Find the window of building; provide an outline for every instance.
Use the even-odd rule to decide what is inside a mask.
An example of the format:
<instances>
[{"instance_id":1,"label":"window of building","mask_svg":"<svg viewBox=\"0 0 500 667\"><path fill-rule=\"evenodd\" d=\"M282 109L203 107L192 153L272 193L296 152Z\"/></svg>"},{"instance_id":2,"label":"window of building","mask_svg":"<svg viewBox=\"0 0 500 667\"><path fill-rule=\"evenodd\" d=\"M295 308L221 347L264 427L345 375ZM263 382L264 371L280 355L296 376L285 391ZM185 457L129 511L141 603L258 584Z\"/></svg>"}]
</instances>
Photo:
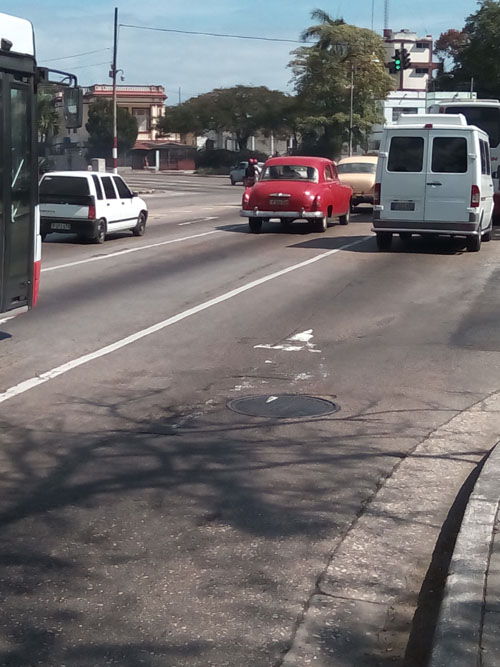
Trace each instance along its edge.
<instances>
[{"instance_id":1,"label":"window of building","mask_svg":"<svg viewBox=\"0 0 500 667\"><path fill-rule=\"evenodd\" d=\"M416 68L415 69L415 73L425 75L429 73L429 69L426 67L418 67Z\"/></svg>"},{"instance_id":2,"label":"window of building","mask_svg":"<svg viewBox=\"0 0 500 667\"><path fill-rule=\"evenodd\" d=\"M138 129L139 132L148 132L151 126L150 109L146 108L132 108L132 115L137 119Z\"/></svg>"},{"instance_id":3,"label":"window of building","mask_svg":"<svg viewBox=\"0 0 500 667\"><path fill-rule=\"evenodd\" d=\"M429 42L416 42L415 44L415 48L420 49L426 49L430 48L430 46Z\"/></svg>"},{"instance_id":4,"label":"window of building","mask_svg":"<svg viewBox=\"0 0 500 667\"><path fill-rule=\"evenodd\" d=\"M418 112L418 108L412 107L393 107L392 112L392 118L393 122L397 122L397 121L401 115L402 114L417 114Z\"/></svg>"}]
</instances>

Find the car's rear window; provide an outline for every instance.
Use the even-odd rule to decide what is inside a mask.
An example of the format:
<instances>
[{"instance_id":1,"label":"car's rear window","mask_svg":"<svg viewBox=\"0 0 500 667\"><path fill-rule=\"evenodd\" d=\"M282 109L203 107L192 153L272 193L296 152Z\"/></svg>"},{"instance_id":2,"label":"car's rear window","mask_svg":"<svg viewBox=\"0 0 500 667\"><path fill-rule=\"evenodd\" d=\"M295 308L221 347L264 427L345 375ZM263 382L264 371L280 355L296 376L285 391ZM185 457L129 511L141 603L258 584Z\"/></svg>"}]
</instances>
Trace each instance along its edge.
<instances>
[{"instance_id":1,"label":"car's rear window","mask_svg":"<svg viewBox=\"0 0 500 667\"><path fill-rule=\"evenodd\" d=\"M347 163L345 164L337 164L337 170L339 174L356 173L376 173L376 163Z\"/></svg>"},{"instance_id":2,"label":"car's rear window","mask_svg":"<svg viewBox=\"0 0 500 667\"><path fill-rule=\"evenodd\" d=\"M40 185L40 194L49 195L57 195L88 196L90 193L87 179L83 177L77 177L55 176L46 175L43 178Z\"/></svg>"},{"instance_id":3,"label":"car's rear window","mask_svg":"<svg viewBox=\"0 0 500 667\"><path fill-rule=\"evenodd\" d=\"M281 164L266 167L260 180L300 180L318 182L318 170L315 168L310 166L291 164L293 165Z\"/></svg>"},{"instance_id":4,"label":"car's rear window","mask_svg":"<svg viewBox=\"0 0 500 667\"><path fill-rule=\"evenodd\" d=\"M40 203L65 204L70 204L84 206L91 204L93 199L90 194L88 182L86 178L82 177L58 176L45 175L42 180L39 187L39 199Z\"/></svg>"}]
</instances>

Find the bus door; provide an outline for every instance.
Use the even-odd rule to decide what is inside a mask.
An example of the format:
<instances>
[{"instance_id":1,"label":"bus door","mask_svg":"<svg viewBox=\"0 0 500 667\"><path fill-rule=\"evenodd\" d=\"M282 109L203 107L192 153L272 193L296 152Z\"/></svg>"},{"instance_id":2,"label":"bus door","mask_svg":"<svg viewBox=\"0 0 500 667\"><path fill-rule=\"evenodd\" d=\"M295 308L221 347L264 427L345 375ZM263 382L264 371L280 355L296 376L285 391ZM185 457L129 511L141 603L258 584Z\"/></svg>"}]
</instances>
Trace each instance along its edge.
<instances>
[{"instance_id":1,"label":"bus door","mask_svg":"<svg viewBox=\"0 0 500 667\"><path fill-rule=\"evenodd\" d=\"M34 137L35 103L33 74L8 72L0 70L0 280L0 313L24 305L31 306L33 297L35 222L37 179L37 164Z\"/></svg>"}]
</instances>

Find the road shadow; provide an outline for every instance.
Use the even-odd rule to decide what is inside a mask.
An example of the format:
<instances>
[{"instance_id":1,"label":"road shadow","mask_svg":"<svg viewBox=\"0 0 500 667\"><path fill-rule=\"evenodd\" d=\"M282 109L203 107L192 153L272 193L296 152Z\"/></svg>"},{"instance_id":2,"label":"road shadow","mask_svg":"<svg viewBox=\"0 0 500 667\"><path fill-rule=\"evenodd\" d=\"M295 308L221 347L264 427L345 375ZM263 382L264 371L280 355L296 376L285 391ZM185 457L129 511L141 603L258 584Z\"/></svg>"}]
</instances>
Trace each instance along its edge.
<instances>
[{"instance_id":1,"label":"road shadow","mask_svg":"<svg viewBox=\"0 0 500 667\"><path fill-rule=\"evenodd\" d=\"M297 549L306 551L316 541L328 542L325 563L332 546L377 493L377 480L406 456L405 450L387 451L387 439L403 439L413 423L409 411L384 411L374 402L352 416L335 415L301 420L301 437L292 437L295 420L279 421L288 436L273 438L271 422L229 413L225 404L177 407L163 405L162 389L139 393L122 389L122 397L110 400L104 388L90 399L66 394L60 398L59 415L30 428L2 419L2 475L0 479L0 579L2 644L0 662L5 667L106 665L163 667L168 664L191 667L212 664L230 664L248 667L278 664L289 648L303 608L289 591L299 585L305 606L312 581L288 581L296 566ZM344 488L341 513L336 506L331 491L345 479L360 479L359 462L379 462L379 473L368 472L360 490ZM393 654L381 656L376 636L370 638L352 628L348 636L381 666L399 664ZM117 427L102 430L96 422L89 431L71 431L69 424L80 424L84 415L103 416ZM153 419L139 408L155 401L162 406L162 415ZM341 435L331 427L336 420L350 425L350 431ZM417 507L407 519L417 526L422 519ZM326 647L337 641L335 634L323 630ZM240 627L241 619L251 619L250 626ZM443 409L431 403L421 409ZM383 593L397 594L389 584ZM280 618L278 639L271 629L276 627ZM464 453L455 450L450 456L460 458ZM268 566L278 559L278 570Z\"/></svg>"}]
</instances>

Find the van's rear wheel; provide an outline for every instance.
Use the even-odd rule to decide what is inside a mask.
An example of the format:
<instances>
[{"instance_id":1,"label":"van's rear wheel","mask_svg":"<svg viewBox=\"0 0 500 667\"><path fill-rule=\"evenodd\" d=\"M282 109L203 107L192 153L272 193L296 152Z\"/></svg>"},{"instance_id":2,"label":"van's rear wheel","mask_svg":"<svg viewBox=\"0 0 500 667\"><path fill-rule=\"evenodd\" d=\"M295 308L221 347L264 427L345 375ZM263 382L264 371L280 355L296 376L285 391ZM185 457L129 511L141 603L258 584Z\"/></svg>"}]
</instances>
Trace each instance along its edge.
<instances>
[{"instance_id":1,"label":"van's rear wheel","mask_svg":"<svg viewBox=\"0 0 500 667\"><path fill-rule=\"evenodd\" d=\"M377 246L380 251L387 251L391 249L392 243L392 233L388 232L376 232L376 238Z\"/></svg>"},{"instance_id":2,"label":"van's rear wheel","mask_svg":"<svg viewBox=\"0 0 500 667\"><path fill-rule=\"evenodd\" d=\"M467 238L467 244L466 244L468 252L477 252L480 250L481 246L481 235L480 233L476 236L471 236Z\"/></svg>"},{"instance_id":3,"label":"van's rear wheel","mask_svg":"<svg viewBox=\"0 0 500 667\"><path fill-rule=\"evenodd\" d=\"M107 227L105 219L101 219L96 222L95 230L93 238L94 243L101 244L105 241Z\"/></svg>"}]
</instances>

